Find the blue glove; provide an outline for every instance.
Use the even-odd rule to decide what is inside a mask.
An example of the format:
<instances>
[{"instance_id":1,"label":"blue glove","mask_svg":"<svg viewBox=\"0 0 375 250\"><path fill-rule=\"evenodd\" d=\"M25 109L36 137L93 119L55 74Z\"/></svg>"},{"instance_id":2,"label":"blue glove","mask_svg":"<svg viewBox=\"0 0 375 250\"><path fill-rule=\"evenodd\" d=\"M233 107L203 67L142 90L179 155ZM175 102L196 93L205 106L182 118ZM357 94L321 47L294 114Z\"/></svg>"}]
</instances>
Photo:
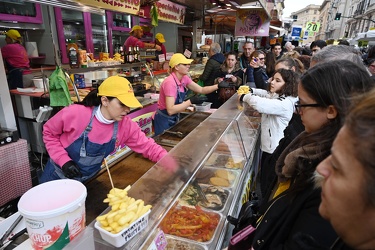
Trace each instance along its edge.
<instances>
[{"instance_id":1,"label":"blue glove","mask_svg":"<svg viewBox=\"0 0 375 250\"><path fill-rule=\"evenodd\" d=\"M72 161L69 161L62 166L62 170L65 176L70 179L77 177L82 177L82 173L80 171L78 166Z\"/></svg>"}]
</instances>

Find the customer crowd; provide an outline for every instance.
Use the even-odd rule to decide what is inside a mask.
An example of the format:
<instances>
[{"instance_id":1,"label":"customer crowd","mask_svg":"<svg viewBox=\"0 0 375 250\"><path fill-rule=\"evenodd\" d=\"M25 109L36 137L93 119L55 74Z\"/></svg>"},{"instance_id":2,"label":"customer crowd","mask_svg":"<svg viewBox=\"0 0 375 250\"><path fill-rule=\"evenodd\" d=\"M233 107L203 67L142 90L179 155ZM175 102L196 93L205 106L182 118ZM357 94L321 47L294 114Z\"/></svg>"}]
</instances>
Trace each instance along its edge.
<instances>
[{"instance_id":1,"label":"customer crowd","mask_svg":"<svg viewBox=\"0 0 375 250\"><path fill-rule=\"evenodd\" d=\"M302 49L286 43L283 52L280 44L275 44L270 51L258 50L249 42L243 46L252 47L252 52L243 53L240 59L244 73L244 84L250 86L250 93L237 97L240 102L246 102L262 115L261 151L262 155L254 189L261 204L254 210L258 216L247 222L257 229L251 234L248 249L375 249L374 221L375 205L375 184L375 162L372 156L375 149L375 79L375 47L369 48L365 57L358 49L344 43L337 45L327 45L324 41L316 40L308 47ZM294 85L297 93L285 91L294 89ZM291 106L282 104L290 102ZM242 62L247 58L247 63Z\"/></svg>"}]
</instances>

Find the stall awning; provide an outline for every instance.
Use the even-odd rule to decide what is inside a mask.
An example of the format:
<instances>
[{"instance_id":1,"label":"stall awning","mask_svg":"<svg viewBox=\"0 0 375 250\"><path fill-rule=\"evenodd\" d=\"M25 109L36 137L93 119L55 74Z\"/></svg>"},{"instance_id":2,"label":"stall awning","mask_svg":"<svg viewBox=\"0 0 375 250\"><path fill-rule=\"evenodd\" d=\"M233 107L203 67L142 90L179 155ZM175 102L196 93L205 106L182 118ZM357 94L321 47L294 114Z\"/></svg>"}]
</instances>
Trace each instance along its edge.
<instances>
[{"instance_id":1,"label":"stall awning","mask_svg":"<svg viewBox=\"0 0 375 250\"><path fill-rule=\"evenodd\" d=\"M364 39L366 37L366 33L358 33L356 37L353 39L357 41Z\"/></svg>"},{"instance_id":2,"label":"stall awning","mask_svg":"<svg viewBox=\"0 0 375 250\"><path fill-rule=\"evenodd\" d=\"M269 28L280 32L280 36L284 35L286 32L286 30L284 28L278 27L272 25L268 26L271 27Z\"/></svg>"}]
</instances>

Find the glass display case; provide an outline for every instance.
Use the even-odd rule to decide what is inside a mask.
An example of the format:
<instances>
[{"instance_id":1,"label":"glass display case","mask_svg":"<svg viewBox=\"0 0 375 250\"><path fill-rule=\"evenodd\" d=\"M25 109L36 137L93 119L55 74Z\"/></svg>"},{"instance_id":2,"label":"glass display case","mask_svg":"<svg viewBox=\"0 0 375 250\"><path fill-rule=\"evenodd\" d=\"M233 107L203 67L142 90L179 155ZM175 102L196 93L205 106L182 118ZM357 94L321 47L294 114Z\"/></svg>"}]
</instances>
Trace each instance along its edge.
<instances>
[{"instance_id":1,"label":"glass display case","mask_svg":"<svg viewBox=\"0 0 375 250\"><path fill-rule=\"evenodd\" d=\"M248 105L243 106L238 104L237 98L234 96L193 130L162 159L140 178L129 190L128 195L136 199L142 199L144 203L152 205L146 228L136 235L119 249L148 249L154 242L155 238L163 231L169 244L189 245L196 249L221 249L223 242L231 232L226 218L227 214L237 216L248 181L254 166L258 162L255 158L259 151L258 143L260 118L252 116L253 112ZM94 226L95 220L84 231L81 236L70 243L65 249L114 249L114 247L102 239L98 231ZM204 218L191 227L183 228L187 225L175 225L175 229L171 227L173 219L183 215L186 211L191 214L198 214ZM191 231L197 228L206 228L199 234L203 237L198 237ZM203 225L197 223L209 223L209 226ZM202 191L207 200L203 199ZM179 221L185 220L181 217Z\"/></svg>"},{"instance_id":2,"label":"glass display case","mask_svg":"<svg viewBox=\"0 0 375 250\"><path fill-rule=\"evenodd\" d=\"M95 58L99 58L99 53L102 52L107 52L109 51L107 34L108 34L107 26L106 17L102 15L96 14L91 13L91 21L92 39L93 49L92 49Z\"/></svg>"},{"instance_id":3,"label":"glass display case","mask_svg":"<svg viewBox=\"0 0 375 250\"><path fill-rule=\"evenodd\" d=\"M2 0L0 3L0 21L6 21L26 23L31 23L42 24L43 22L42 13L40 4L31 3L23 0Z\"/></svg>"},{"instance_id":4,"label":"glass display case","mask_svg":"<svg viewBox=\"0 0 375 250\"><path fill-rule=\"evenodd\" d=\"M109 45L109 52L111 56L116 53L120 53L124 43L129 36L129 33L134 22L133 23L133 18L131 15L123 13L108 11L106 11L106 16L108 23L108 34L111 39L111 43Z\"/></svg>"},{"instance_id":5,"label":"glass display case","mask_svg":"<svg viewBox=\"0 0 375 250\"><path fill-rule=\"evenodd\" d=\"M54 8L59 42L61 54L61 60L63 64L69 63L67 52L67 44L71 41L77 44L78 48L94 54L94 58L98 59L100 52L109 52L108 39L108 32L107 23L105 15L85 12L68 9L58 8Z\"/></svg>"},{"instance_id":6,"label":"glass display case","mask_svg":"<svg viewBox=\"0 0 375 250\"><path fill-rule=\"evenodd\" d=\"M67 45L70 41L76 43L79 49L87 50L87 41L86 39L87 35L85 32L85 17L83 12L79 11L65 9L59 8L54 8L55 12L56 21L59 40L62 63L69 63L67 52Z\"/></svg>"},{"instance_id":7,"label":"glass display case","mask_svg":"<svg viewBox=\"0 0 375 250\"><path fill-rule=\"evenodd\" d=\"M193 81L198 82L198 80L199 76L203 73L204 69L205 66L202 64L193 64L190 66L189 73L189 74ZM152 80L154 84L156 87L158 91L160 87L160 85L164 80L165 78L169 76L169 73L167 72L162 72L164 73L159 73L154 76L154 79L147 79L148 83L152 84Z\"/></svg>"}]
</instances>

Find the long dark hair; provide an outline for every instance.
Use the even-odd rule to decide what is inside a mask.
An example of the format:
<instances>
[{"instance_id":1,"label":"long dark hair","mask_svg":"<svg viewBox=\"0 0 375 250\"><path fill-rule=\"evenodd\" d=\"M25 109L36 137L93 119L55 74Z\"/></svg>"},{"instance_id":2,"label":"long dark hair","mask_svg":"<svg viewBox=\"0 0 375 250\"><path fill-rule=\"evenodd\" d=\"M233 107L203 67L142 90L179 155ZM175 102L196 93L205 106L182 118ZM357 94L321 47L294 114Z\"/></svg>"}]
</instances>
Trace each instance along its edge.
<instances>
[{"instance_id":1,"label":"long dark hair","mask_svg":"<svg viewBox=\"0 0 375 250\"><path fill-rule=\"evenodd\" d=\"M97 89L93 89L93 90L89 92L85 98L80 102L77 104L83 105L87 107L89 107L98 106L102 104L101 100L101 96L98 96L98 91ZM108 97L107 95L107 99L110 101L116 97Z\"/></svg>"},{"instance_id":2,"label":"long dark hair","mask_svg":"<svg viewBox=\"0 0 375 250\"><path fill-rule=\"evenodd\" d=\"M294 172L295 184L292 191L300 191L306 188L310 183L311 177L318 164L330 154L330 149L337 134L343 124L350 105L352 96L359 93L365 93L375 86L374 82L364 68L350 61L344 60L337 60L324 63L318 64L306 72L302 75L300 83L304 89L313 100L323 108L333 105L337 111L337 117L330 120L317 131L310 133L303 133L297 140L293 141L291 146L295 149L302 148L306 145L314 145L316 152L320 156L312 162L308 159L302 160L297 164L295 174Z\"/></svg>"}]
</instances>

